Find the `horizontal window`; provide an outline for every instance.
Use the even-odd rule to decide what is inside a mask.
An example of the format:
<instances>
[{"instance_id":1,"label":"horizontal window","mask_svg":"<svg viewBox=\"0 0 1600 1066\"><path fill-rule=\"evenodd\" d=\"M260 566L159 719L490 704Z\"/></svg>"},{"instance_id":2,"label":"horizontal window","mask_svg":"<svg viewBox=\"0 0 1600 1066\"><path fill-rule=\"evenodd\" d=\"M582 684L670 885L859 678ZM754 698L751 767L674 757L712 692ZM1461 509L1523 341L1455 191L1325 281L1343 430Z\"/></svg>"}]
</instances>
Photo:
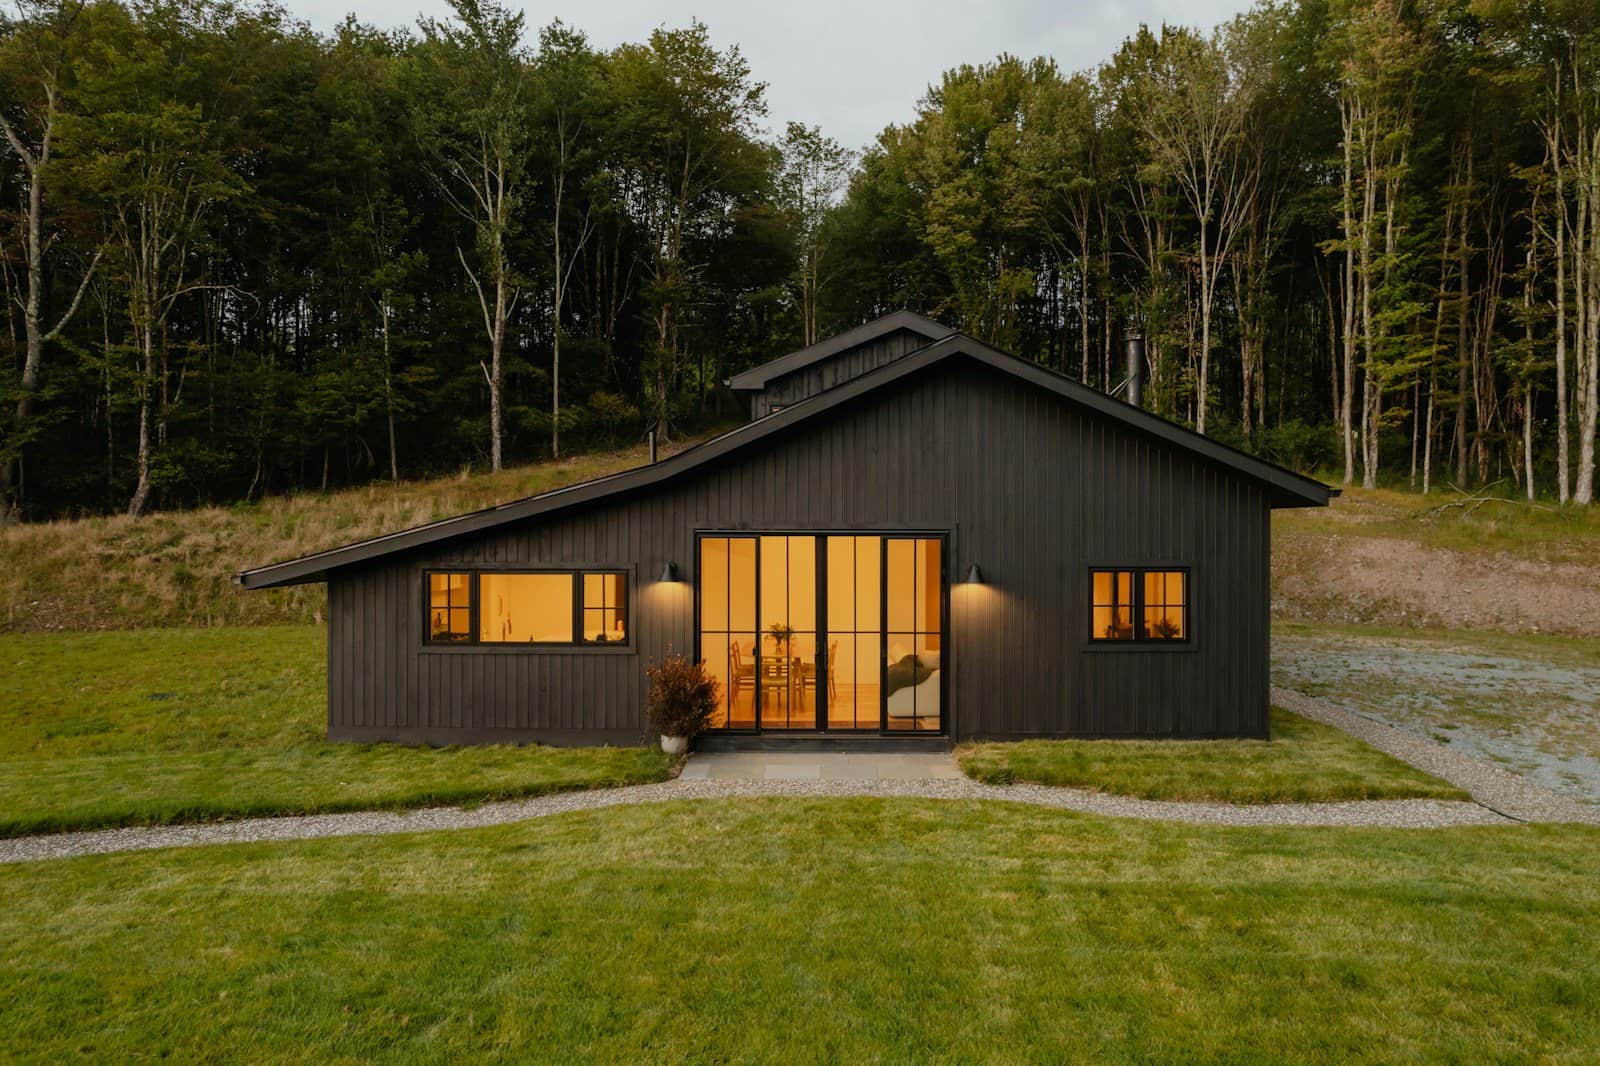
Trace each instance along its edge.
<instances>
[{"instance_id":1,"label":"horizontal window","mask_svg":"<svg viewBox=\"0 0 1600 1066\"><path fill-rule=\"evenodd\" d=\"M1187 617L1188 595L1187 570L1166 568L1125 568L1091 570L1090 639L1096 642L1137 642L1166 643L1187 641L1190 635Z\"/></svg>"},{"instance_id":2,"label":"horizontal window","mask_svg":"<svg viewBox=\"0 0 1600 1066\"><path fill-rule=\"evenodd\" d=\"M534 645L627 644L629 631L629 617L626 573L607 571L456 571L425 574L428 609L427 640L431 643L495 645Z\"/></svg>"}]
</instances>

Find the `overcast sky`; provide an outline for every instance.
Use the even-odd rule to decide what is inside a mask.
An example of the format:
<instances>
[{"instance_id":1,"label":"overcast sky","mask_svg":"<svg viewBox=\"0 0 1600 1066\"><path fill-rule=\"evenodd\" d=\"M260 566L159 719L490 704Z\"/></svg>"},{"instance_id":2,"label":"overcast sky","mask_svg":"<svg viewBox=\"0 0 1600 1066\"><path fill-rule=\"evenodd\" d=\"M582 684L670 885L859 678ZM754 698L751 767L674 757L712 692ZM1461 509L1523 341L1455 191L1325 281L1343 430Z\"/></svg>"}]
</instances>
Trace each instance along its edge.
<instances>
[{"instance_id":1,"label":"overcast sky","mask_svg":"<svg viewBox=\"0 0 1600 1066\"><path fill-rule=\"evenodd\" d=\"M540 2L523 4L531 32L557 18L584 31L598 49L643 39L658 25L680 26L695 17L706 23L719 47L738 43L758 79L768 84L769 127L781 131L790 120L821 125L826 133L853 148L867 145L885 125L910 119L917 99L942 71L963 62L979 63L1006 51L1023 57L1050 54L1065 71L1091 67L1107 57L1141 23L1171 22L1210 27L1249 6L1247 0L887 0L814 0L776 4L755 0L588 0L584 3ZM449 9L445 0L287 0L289 12L326 31L351 10L363 22L386 27L413 24L419 14L444 15Z\"/></svg>"}]
</instances>

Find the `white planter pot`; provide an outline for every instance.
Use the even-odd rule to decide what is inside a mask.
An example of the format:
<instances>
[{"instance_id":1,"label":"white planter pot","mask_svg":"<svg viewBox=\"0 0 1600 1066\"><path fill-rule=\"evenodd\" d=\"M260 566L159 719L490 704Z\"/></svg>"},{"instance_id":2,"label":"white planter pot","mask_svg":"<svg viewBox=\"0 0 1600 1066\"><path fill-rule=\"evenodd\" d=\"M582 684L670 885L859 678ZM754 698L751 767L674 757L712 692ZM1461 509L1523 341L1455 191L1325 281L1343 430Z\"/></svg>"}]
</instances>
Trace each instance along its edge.
<instances>
[{"instance_id":1,"label":"white planter pot","mask_svg":"<svg viewBox=\"0 0 1600 1066\"><path fill-rule=\"evenodd\" d=\"M689 738L684 736L672 736L662 735L660 741L661 747L664 752L675 755L684 754L688 748Z\"/></svg>"}]
</instances>

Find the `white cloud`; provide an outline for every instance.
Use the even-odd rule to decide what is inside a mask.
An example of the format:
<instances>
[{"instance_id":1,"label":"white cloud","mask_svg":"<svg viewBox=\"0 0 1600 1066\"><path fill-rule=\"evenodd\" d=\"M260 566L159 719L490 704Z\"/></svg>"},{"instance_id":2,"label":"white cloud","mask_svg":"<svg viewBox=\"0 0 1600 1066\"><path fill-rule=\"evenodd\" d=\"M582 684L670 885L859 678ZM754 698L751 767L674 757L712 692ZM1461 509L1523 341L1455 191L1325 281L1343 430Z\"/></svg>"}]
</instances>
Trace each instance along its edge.
<instances>
[{"instance_id":1,"label":"white cloud","mask_svg":"<svg viewBox=\"0 0 1600 1066\"><path fill-rule=\"evenodd\" d=\"M695 17L706 23L719 47L738 43L758 78L768 83L769 125L777 131L789 120L820 124L828 134L853 147L868 144L885 125L910 119L917 99L944 70L962 63L980 63L1006 51L1021 56L1050 55L1067 71L1093 66L1108 57L1141 22L1212 26L1249 6L1247 0L1113 0L1095 4L1036 0L983 3L972 0L817 0L801 5L732 0L614 0L581 6L540 3L523 4L532 30L558 18L586 32L598 48L643 39L656 25L678 26ZM442 16L449 12L445 0L360 0L341 6L302 0L288 0L288 11L324 31L339 22L347 8L364 22L387 27L413 23L419 14Z\"/></svg>"}]
</instances>

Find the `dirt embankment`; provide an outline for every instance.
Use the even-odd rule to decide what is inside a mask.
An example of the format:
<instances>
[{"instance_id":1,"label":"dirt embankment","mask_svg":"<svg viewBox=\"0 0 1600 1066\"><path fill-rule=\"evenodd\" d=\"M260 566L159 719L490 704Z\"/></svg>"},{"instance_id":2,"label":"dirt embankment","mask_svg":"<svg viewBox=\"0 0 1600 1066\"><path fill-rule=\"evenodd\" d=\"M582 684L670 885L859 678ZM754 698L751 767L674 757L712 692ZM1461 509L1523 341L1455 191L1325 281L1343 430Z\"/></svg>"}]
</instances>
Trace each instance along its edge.
<instances>
[{"instance_id":1,"label":"dirt embankment","mask_svg":"<svg viewBox=\"0 0 1600 1066\"><path fill-rule=\"evenodd\" d=\"M1274 537L1272 609L1274 619L1406 627L1430 627L1600 637L1600 557L1591 565L1574 562L1538 562L1505 553L1469 553L1425 545L1399 538L1296 533Z\"/></svg>"}]
</instances>

